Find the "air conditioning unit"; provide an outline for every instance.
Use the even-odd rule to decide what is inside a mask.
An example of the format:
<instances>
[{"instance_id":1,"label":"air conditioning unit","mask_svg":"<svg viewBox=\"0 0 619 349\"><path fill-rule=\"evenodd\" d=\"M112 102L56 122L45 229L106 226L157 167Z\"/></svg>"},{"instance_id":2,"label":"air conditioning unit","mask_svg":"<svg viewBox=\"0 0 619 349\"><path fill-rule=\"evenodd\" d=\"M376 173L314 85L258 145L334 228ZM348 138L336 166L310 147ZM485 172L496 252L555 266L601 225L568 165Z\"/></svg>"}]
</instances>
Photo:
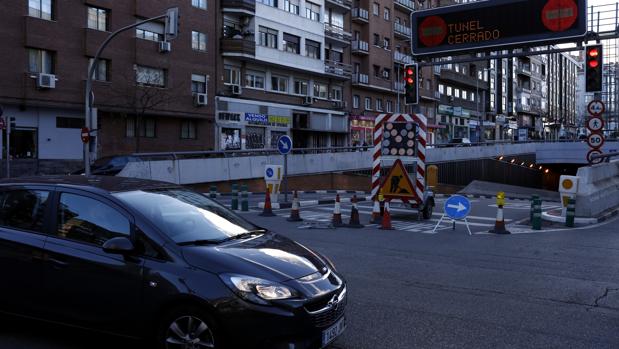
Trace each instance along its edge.
<instances>
[{"instance_id":1,"label":"air conditioning unit","mask_svg":"<svg viewBox=\"0 0 619 349\"><path fill-rule=\"evenodd\" d=\"M389 73L387 71L383 71L382 73L383 77L384 78L388 79L389 77Z\"/></svg>"},{"instance_id":2,"label":"air conditioning unit","mask_svg":"<svg viewBox=\"0 0 619 349\"><path fill-rule=\"evenodd\" d=\"M236 95L240 95L241 93L241 89L240 85L231 85L230 89L232 93L232 94Z\"/></svg>"},{"instance_id":3,"label":"air conditioning unit","mask_svg":"<svg viewBox=\"0 0 619 349\"><path fill-rule=\"evenodd\" d=\"M311 105L313 102L313 98L309 96L305 96L304 99L303 104L306 105Z\"/></svg>"},{"instance_id":4,"label":"air conditioning unit","mask_svg":"<svg viewBox=\"0 0 619 349\"><path fill-rule=\"evenodd\" d=\"M197 106L203 106L207 105L207 94L205 93L196 93L194 96L194 104Z\"/></svg>"},{"instance_id":5,"label":"air conditioning unit","mask_svg":"<svg viewBox=\"0 0 619 349\"><path fill-rule=\"evenodd\" d=\"M163 41L159 42L159 52L162 53L166 53L171 51L171 43L167 41Z\"/></svg>"},{"instance_id":6,"label":"air conditioning unit","mask_svg":"<svg viewBox=\"0 0 619 349\"><path fill-rule=\"evenodd\" d=\"M56 76L52 74L49 74L41 73L36 76L36 84L37 88L44 89L54 89L56 86Z\"/></svg>"}]
</instances>

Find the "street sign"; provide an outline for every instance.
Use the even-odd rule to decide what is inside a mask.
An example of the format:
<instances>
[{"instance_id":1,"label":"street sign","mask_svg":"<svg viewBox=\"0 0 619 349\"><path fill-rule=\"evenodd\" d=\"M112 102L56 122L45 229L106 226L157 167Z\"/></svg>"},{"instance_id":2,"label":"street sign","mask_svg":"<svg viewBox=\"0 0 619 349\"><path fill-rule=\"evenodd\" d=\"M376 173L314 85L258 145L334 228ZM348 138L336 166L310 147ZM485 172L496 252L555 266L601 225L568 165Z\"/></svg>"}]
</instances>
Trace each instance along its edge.
<instances>
[{"instance_id":1,"label":"street sign","mask_svg":"<svg viewBox=\"0 0 619 349\"><path fill-rule=\"evenodd\" d=\"M587 154L587 161L591 164L597 164L602 162L603 160L602 158L592 159L592 156L595 155L601 155L602 153L603 152L598 149L591 149Z\"/></svg>"},{"instance_id":2,"label":"street sign","mask_svg":"<svg viewBox=\"0 0 619 349\"><path fill-rule=\"evenodd\" d=\"M459 195L453 195L446 200L444 204L444 213L449 217L453 219L458 220L466 218L470 212L471 207L471 203L466 197Z\"/></svg>"},{"instance_id":3,"label":"street sign","mask_svg":"<svg viewBox=\"0 0 619 349\"><path fill-rule=\"evenodd\" d=\"M587 142L590 147L594 149L597 149L601 147L604 143L604 136L598 133L591 133L587 138Z\"/></svg>"},{"instance_id":4,"label":"street sign","mask_svg":"<svg viewBox=\"0 0 619 349\"><path fill-rule=\"evenodd\" d=\"M416 124L412 122L386 122L384 125L384 131L382 145L382 155L387 156L415 156L415 138L418 133L418 129Z\"/></svg>"},{"instance_id":5,"label":"street sign","mask_svg":"<svg viewBox=\"0 0 619 349\"><path fill-rule=\"evenodd\" d=\"M523 46L537 46L572 41L576 38L582 38L587 31L586 20L586 0L495 0L493 1L482 1L413 12L411 16L412 30L412 51L414 55L437 55L448 52L467 52L488 48Z\"/></svg>"},{"instance_id":6,"label":"street sign","mask_svg":"<svg viewBox=\"0 0 619 349\"><path fill-rule=\"evenodd\" d=\"M0 129L3 130L4 130L6 126L4 118L0 116Z\"/></svg>"},{"instance_id":7,"label":"street sign","mask_svg":"<svg viewBox=\"0 0 619 349\"><path fill-rule=\"evenodd\" d=\"M587 129L594 133L599 131L603 129L604 125L604 122L602 118L596 116L588 119L587 124Z\"/></svg>"},{"instance_id":8,"label":"street sign","mask_svg":"<svg viewBox=\"0 0 619 349\"><path fill-rule=\"evenodd\" d=\"M90 139L90 132L88 128L87 127L83 127L81 130L81 139L83 143L88 143Z\"/></svg>"},{"instance_id":9,"label":"street sign","mask_svg":"<svg viewBox=\"0 0 619 349\"><path fill-rule=\"evenodd\" d=\"M382 185L382 192L384 197L390 199L402 199L404 200L413 199L417 197L415 193L414 186L401 160L397 159L388 173L385 180Z\"/></svg>"},{"instance_id":10,"label":"street sign","mask_svg":"<svg viewBox=\"0 0 619 349\"><path fill-rule=\"evenodd\" d=\"M598 116L605 112L605 106L603 102L599 100L593 100L588 104L587 109L590 114L594 116Z\"/></svg>"},{"instance_id":11,"label":"street sign","mask_svg":"<svg viewBox=\"0 0 619 349\"><path fill-rule=\"evenodd\" d=\"M292 142L291 138L287 135L283 135L279 137L277 144L280 154L285 155L289 153L292 149Z\"/></svg>"}]
</instances>

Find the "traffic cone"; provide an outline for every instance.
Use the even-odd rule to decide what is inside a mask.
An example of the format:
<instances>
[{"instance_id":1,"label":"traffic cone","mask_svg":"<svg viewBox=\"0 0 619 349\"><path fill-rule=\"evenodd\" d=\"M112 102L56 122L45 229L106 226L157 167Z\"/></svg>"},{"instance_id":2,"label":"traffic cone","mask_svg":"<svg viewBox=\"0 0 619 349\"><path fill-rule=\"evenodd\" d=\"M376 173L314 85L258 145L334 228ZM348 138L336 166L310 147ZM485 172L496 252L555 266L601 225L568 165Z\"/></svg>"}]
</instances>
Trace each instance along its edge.
<instances>
[{"instance_id":1,"label":"traffic cone","mask_svg":"<svg viewBox=\"0 0 619 349\"><path fill-rule=\"evenodd\" d=\"M272 212L271 200L270 197L270 193L268 189L266 191L265 200L264 204L263 211L259 216L268 217L272 217L276 215Z\"/></svg>"},{"instance_id":2,"label":"traffic cone","mask_svg":"<svg viewBox=\"0 0 619 349\"><path fill-rule=\"evenodd\" d=\"M496 217L494 229L490 230L489 233L500 234L510 234L510 232L505 229L505 224L503 212L503 205L498 205L497 208L497 217Z\"/></svg>"},{"instance_id":3,"label":"traffic cone","mask_svg":"<svg viewBox=\"0 0 619 349\"><path fill-rule=\"evenodd\" d=\"M352 206L351 211L350 221L349 222L348 227L353 228L363 228L364 226L360 223L358 207L357 206L357 199L356 195L353 195L351 202Z\"/></svg>"},{"instance_id":4,"label":"traffic cone","mask_svg":"<svg viewBox=\"0 0 619 349\"><path fill-rule=\"evenodd\" d=\"M381 224L382 217L381 213L380 204L377 198L374 198L374 202L373 207L372 214L370 222L372 224Z\"/></svg>"},{"instance_id":5,"label":"traffic cone","mask_svg":"<svg viewBox=\"0 0 619 349\"><path fill-rule=\"evenodd\" d=\"M300 207L299 203L298 194L296 190L295 189L293 197L292 204L292 205L289 218L287 218L287 221L294 222L302 221L304 219L301 219L299 211L299 207Z\"/></svg>"},{"instance_id":6,"label":"traffic cone","mask_svg":"<svg viewBox=\"0 0 619 349\"><path fill-rule=\"evenodd\" d=\"M384 211L382 219L381 226L379 229L386 230L392 230L394 229L391 224L391 217L389 211L389 203L385 201L384 207Z\"/></svg>"},{"instance_id":7,"label":"traffic cone","mask_svg":"<svg viewBox=\"0 0 619 349\"><path fill-rule=\"evenodd\" d=\"M341 211L340 198L339 194L336 194L335 204L333 213L332 222L333 226L336 227L340 227L344 226L343 221L342 223Z\"/></svg>"}]
</instances>

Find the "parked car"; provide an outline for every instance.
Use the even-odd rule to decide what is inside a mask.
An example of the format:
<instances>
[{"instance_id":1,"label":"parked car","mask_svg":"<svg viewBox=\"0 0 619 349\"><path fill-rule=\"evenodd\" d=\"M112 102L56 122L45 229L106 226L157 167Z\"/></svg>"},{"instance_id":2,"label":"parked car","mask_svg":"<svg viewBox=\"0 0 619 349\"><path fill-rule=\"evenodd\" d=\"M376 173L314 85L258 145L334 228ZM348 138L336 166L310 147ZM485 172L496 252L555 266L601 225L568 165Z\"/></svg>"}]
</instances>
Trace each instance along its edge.
<instances>
[{"instance_id":1,"label":"parked car","mask_svg":"<svg viewBox=\"0 0 619 349\"><path fill-rule=\"evenodd\" d=\"M59 176L0 180L0 311L127 336L151 339L150 348L324 348L344 331L347 296L346 282L328 258L285 237L256 226L203 195L174 184L113 176Z\"/></svg>"},{"instance_id":2,"label":"parked car","mask_svg":"<svg viewBox=\"0 0 619 349\"><path fill-rule=\"evenodd\" d=\"M118 174L123 170L127 163L132 162L137 162L142 160L138 157L134 156L113 156L103 157L98 159L91 164L91 175L104 175L113 176ZM83 175L85 171L83 167L81 170L75 171L70 174L74 175Z\"/></svg>"},{"instance_id":3,"label":"parked car","mask_svg":"<svg viewBox=\"0 0 619 349\"><path fill-rule=\"evenodd\" d=\"M467 138L454 138L449 141L449 144L456 144L460 146L470 145L471 143L469 139Z\"/></svg>"}]
</instances>

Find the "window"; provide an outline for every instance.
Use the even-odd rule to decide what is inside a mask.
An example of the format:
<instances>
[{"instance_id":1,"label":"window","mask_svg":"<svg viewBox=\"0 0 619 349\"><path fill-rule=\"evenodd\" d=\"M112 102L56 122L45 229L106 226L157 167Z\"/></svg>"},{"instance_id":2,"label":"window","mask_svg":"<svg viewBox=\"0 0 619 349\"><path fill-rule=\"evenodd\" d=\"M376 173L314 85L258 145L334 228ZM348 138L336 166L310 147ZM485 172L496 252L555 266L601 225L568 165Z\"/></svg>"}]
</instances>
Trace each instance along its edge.
<instances>
[{"instance_id":1,"label":"window","mask_svg":"<svg viewBox=\"0 0 619 349\"><path fill-rule=\"evenodd\" d=\"M246 77L245 82L245 86L247 87L259 89L264 89L265 87L265 78L263 73L257 72L252 72L248 71L245 76Z\"/></svg>"},{"instance_id":2,"label":"window","mask_svg":"<svg viewBox=\"0 0 619 349\"><path fill-rule=\"evenodd\" d=\"M277 0L258 0L256 1L272 7L278 7L278 3Z\"/></svg>"},{"instance_id":3,"label":"window","mask_svg":"<svg viewBox=\"0 0 619 349\"><path fill-rule=\"evenodd\" d=\"M321 20L320 18L320 14L321 6L308 1L307 0L305 4L306 8L306 17L310 19L311 20L319 22Z\"/></svg>"},{"instance_id":4,"label":"window","mask_svg":"<svg viewBox=\"0 0 619 349\"><path fill-rule=\"evenodd\" d=\"M165 70L161 69L142 66L136 66L136 82L139 84L151 86L165 87L166 83L166 75Z\"/></svg>"},{"instance_id":5,"label":"window","mask_svg":"<svg viewBox=\"0 0 619 349\"><path fill-rule=\"evenodd\" d=\"M338 86L335 86L331 88L331 99L335 101L341 101L342 99L342 87Z\"/></svg>"},{"instance_id":6,"label":"window","mask_svg":"<svg viewBox=\"0 0 619 349\"><path fill-rule=\"evenodd\" d=\"M194 6L194 7L206 10L207 8L207 0L192 0L192 6Z\"/></svg>"},{"instance_id":7,"label":"window","mask_svg":"<svg viewBox=\"0 0 619 349\"><path fill-rule=\"evenodd\" d=\"M388 8L384 8L384 19L388 21L390 20L390 9Z\"/></svg>"},{"instance_id":8,"label":"window","mask_svg":"<svg viewBox=\"0 0 619 349\"><path fill-rule=\"evenodd\" d=\"M109 239L122 236L126 237L130 237L130 223L128 219L119 212L106 204L91 198L73 194L66 193L62 193L60 197L60 201L58 209L58 219L56 236L60 237L101 246Z\"/></svg>"},{"instance_id":9,"label":"window","mask_svg":"<svg viewBox=\"0 0 619 349\"><path fill-rule=\"evenodd\" d=\"M192 49L197 51L206 52L207 38L206 34L194 31L192 31Z\"/></svg>"},{"instance_id":10,"label":"window","mask_svg":"<svg viewBox=\"0 0 619 349\"><path fill-rule=\"evenodd\" d=\"M29 57L29 72L34 73L39 73L54 74L54 55L51 51L36 49L28 49Z\"/></svg>"},{"instance_id":11,"label":"window","mask_svg":"<svg viewBox=\"0 0 619 349\"><path fill-rule=\"evenodd\" d=\"M149 22L141 25L136 28L136 37L140 39L148 40L153 41L164 41L164 26L162 23L154 22Z\"/></svg>"},{"instance_id":12,"label":"window","mask_svg":"<svg viewBox=\"0 0 619 349\"><path fill-rule=\"evenodd\" d=\"M231 85L240 85L240 71L238 68L232 67L225 67L224 70L224 84Z\"/></svg>"},{"instance_id":13,"label":"window","mask_svg":"<svg viewBox=\"0 0 619 349\"><path fill-rule=\"evenodd\" d=\"M386 103L386 112L389 113L393 112L393 102L391 100L387 100Z\"/></svg>"},{"instance_id":14,"label":"window","mask_svg":"<svg viewBox=\"0 0 619 349\"><path fill-rule=\"evenodd\" d=\"M374 2L373 5L372 9L373 9L372 11L374 16L379 16L380 11L380 7L379 3Z\"/></svg>"},{"instance_id":15,"label":"window","mask_svg":"<svg viewBox=\"0 0 619 349\"><path fill-rule=\"evenodd\" d=\"M295 78L294 85L294 94L306 96L308 95L308 82L304 80L296 80Z\"/></svg>"},{"instance_id":16,"label":"window","mask_svg":"<svg viewBox=\"0 0 619 349\"><path fill-rule=\"evenodd\" d=\"M64 117L56 117L56 128L80 129L85 126L85 120L80 118Z\"/></svg>"},{"instance_id":17,"label":"window","mask_svg":"<svg viewBox=\"0 0 619 349\"><path fill-rule=\"evenodd\" d=\"M196 128L197 128L196 121L192 120L183 120L185 121L181 121L181 133L180 138L183 139L197 139L197 135Z\"/></svg>"},{"instance_id":18,"label":"window","mask_svg":"<svg viewBox=\"0 0 619 349\"><path fill-rule=\"evenodd\" d=\"M267 27L261 26L259 26L259 40L258 45L277 49L278 47L277 43L278 41L278 31Z\"/></svg>"},{"instance_id":19,"label":"window","mask_svg":"<svg viewBox=\"0 0 619 349\"><path fill-rule=\"evenodd\" d=\"M299 15L299 0L285 0L284 3L284 9L289 12L294 14Z\"/></svg>"},{"instance_id":20,"label":"window","mask_svg":"<svg viewBox=\"0 0 619 349\"><path fill-rule=\"evenodd\" d=\"M54 0L29 0L29 16L35 17L48 20L52 20L54 17Z\"/></svg>"},{"instance_id":21,"label":"window","mask_svg":"<svg viewBox=\"0 0 619 349\"><path fill-rule=\"evenodd\" d=\"M358 109L359 108L360 100L360 96L358 95L353 95L353 107L354 109Z\"/></svg>"},{"instance_id":22,"label":"window","mask_svg":"<svg viewBox=\"0 0 619 349\"><path fill-rule=\"evenodd\" d=\"M135 118L129 117L125 119L126 123L126 128L125 137L130 138L136 137L135 136L135 128L136 130L135 122Z\"/></svg>"},{"instance_id":23,"label":"window","mask_svg":"<svg viewBox=\"0 0 619 349\"><path fill-rule=\"evenodd\" d=\"M468 95L467 91L463 90L462 91L462 99L466 100L468 99Z\"/></svg>"},{"instance_id":24,"label":"window","mask_svg":"<svg viewBox=\"0 0 619 349\"><path fill-rule=\"evenodd\" d=\"M300 37L293 35L285 33L283 35L283 49L284 51L293 53L298 54L300 53Z\"/></svg>"},{"instance_id":25,"label":"window","mask_svg":"<svg viewBox=\"0 0 619 349\"><path fill-rule=\"evenodd\" d=\"M456 98L460 98L460 89L456 88L454 90L454 95Z\"/></svg>"},{"instance_id":26,"label":"window","mask_svg":"<svg viewBox=\"0 0 619 349\"><path fill-rule=\"evenodd\" d=\"M151 138L155 138L156 136L156 123L155 119L149 118L143 118L141 121L139 129L139 133L140 137Z\"/></svg>"},{"instance_id":27,"label":"window","mask_svg":"<svg viewBox=\"0 0 619 349\"><path fill-rule=\"evenodd\" d=\"M439 84L438 86L438 90L440 94L444 94L445 92L445 86L443 84Z\"/></svg>"},{"instance_id":28,"label":"window","mask_svg":"<svg viewBox=\"0 0 619 349\"><path fill-rule=\"evenodd\" d=\"M383 102L382 99L378 98L376 100L376 110L378 111L382 111L383 107L382 102Z\"/></svg>"},{"instance_id":29,"label":"window","mask_svg":"<svg viewBox=\"0 0 619 349\"><path fill-rule=\"evenodd\" d=\"M313 40L306 39L305 41L306 55L308 57L316 59L320 59L321 45L319 42L311 41Z\"/></svg>"},{"instance_id":30,"label":"window","mask_svg":"<svg viewBox=\"0 0 619 349\"><path fill-rule=\"evenodd\" d=\"M375 33L373 35L373 44L376 46L380 46L381 44L380 35Z\"/></svg>"},{"instance_id":31,"label":"window","mask_svg":"<svg viewBox=\"0 0 619 349\"><path fill-rule=\"evenodd\" d=\"M271 75L271 90L276 92L280 92L287 93L288 91L288 77L277 76L273 75L272 77Z\"/></svg>"},{"instance_id":32,"label":"window","mask_svg":"<svg viewBox=\"0 0 619 349\"><path fill-rule=\"evenodd\" d=\"M207 89L207 77L204 75L196 74L192 74L191 76L192 82L191 89L193 94L198 93L206 93Z\"/></svg>"},{"instance_id":33,"label":"window","mask_svg":"<svg viewBox=\"0 0 619 349\"><path fill-rule=\"evenodd\" d=\"M376 77L380 77L380 66L376 65L373 65L374 76Z\"/></svg>"},{"instance_id":34,"label":"window","mask_svg":"<svg viewBox=\"0 0 619 349\"><path fill-rule=\"evenodd\" d=\"M471 93L470 96L470 101L474 102L476 97L475 98L475 93ZM491 98L492 97L495 95L491 94Z\"/></svg>"},{"instance_id":35,"label":"window","mask_svg":"<svg viewBox=\"0 0 619 349\"><path fill-rule=\"evenodd\" d=\"M108 71L109 61L104 59L99 59L98 64L94 72L94 80L99 81L109 81ZM94 58L90 58L89 61L89 66L91 66L94 62Z\"/></svg>"},{"instance_id":36,"label":"window","mask_svg":"<svg viewBox=\"0 0 619 349\"><path fill-rule=\"evenodd\" d=\"M447 86L446 90L446 94L449 96L452 96L452 87L448 86Z\"/></svg>"},{"instance_id":37,"label":"window","mask_svg":"<svg viewBox=\"0 0 619 349\"><path fill-rule=\"evenodd\" d=\"M92 7L88 7L88 20L87 24L88 28L101 31L108 31L108 19L109 11L104 9L96 8Z\"/></svg>"},{"instance_id":38,"label":"window","mask_svg":"<svg viewBox=\"0 0 619 349\"><path fill-rule=\"evenodd\" d=\"M48 201L49 191L33 190L12 190L0 194L0 226L3 226L17 229L43 232L43 224L44 216Z\"/></svg>"},{"instance_id":39,"label":"window","mask_svg":"<svg viewBox=\"0 0 619 349\"><path fill-rule=\"evenodd\" d=\"M365 110L371 110L371 104L372 102L370 97L365 97Z\"/></svg>"},{"instance_id":40,"label":"window","mask_svg":"<svg viewBox=\"0 0 619 349\"><path fill-rule=\"evenodd\" d=\"M383 41L383 48L389 50L390 48L390 39L386 37L385 37Z\"/></svg>"},{"instance_id":41,"label":"window","mask_svg":"<svg viewBox=\"0 0 619 349\"><path fill-rule=\"evenodd\" d=\"M318 82L314 82L313 86L314 92L314 97L323 99L327 99L328 97L328 88L327 84Z\"/></svg>"},{"instance_id":42,"label":"window","mask_svg":"<svg viewBox=\"0 0 619 349\"><path fill-rule=\"evenodd\" d=\"M386 68L383 71L383 78L388 79L392 78L391 77L391 73L390 69Z\"/></svg>"}]
</instances>

